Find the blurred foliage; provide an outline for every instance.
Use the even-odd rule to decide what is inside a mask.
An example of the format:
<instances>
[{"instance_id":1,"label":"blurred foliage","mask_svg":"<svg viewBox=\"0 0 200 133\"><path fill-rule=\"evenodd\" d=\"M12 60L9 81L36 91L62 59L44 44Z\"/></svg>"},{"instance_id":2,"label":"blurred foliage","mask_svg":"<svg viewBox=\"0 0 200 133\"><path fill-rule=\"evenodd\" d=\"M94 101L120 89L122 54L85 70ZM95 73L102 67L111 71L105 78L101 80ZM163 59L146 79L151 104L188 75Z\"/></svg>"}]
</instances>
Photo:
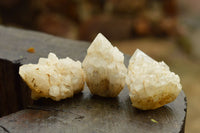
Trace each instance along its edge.
<instances>
[{"instance_id":1,"label":"blurred foliage","mask_svg":"<svg viewBox=\"0 0 200 133\"><path fill-rule=\"evenodd\" d=\"M65 0L0 0L0 12L2 15L2 23L5 25L10 25L30 29L37 30L60 36L69 38L86 40L90 41L98 32L102 32L104 34L112 40L123 40L132 38L136 37L153 36L171 36L176 28L177 4L176 0L132 0Z\"/></svg>"},{"instance_id":2,"label":"blurred foliage","mask_svg":"<svg viewBox=\"0 0 200 133\"><path fill-rule=\"evenodd\" d=\"M189 37L182 35L183 36L178 36L176 39L177 43L175 44L178 44L181 50L182 49L185 53L190 54L192 53L192 49L191 40L190 41Z\"/></svg>"},{"instance_id":3,"label":"blurred foliage","mask_svg":"<svg viewBox=\"0 0 200 133\"><path fill-rule=\"evenodd\" d=\"M180 26L177 21L178 9L177 0L139 0L93 0L0 0L0 12L1 16L0 21L2 24L12 26L35 30L37 30L51 34L68 38L75 39L79 39L83 40L90 41L95 37L97 33L101 32L112 41L130 40L137 37L174 37L177 42L183 51L187 53L191 53L191 47L189 39L185 34L180 33Z\"/></svg>"}]
</instances>

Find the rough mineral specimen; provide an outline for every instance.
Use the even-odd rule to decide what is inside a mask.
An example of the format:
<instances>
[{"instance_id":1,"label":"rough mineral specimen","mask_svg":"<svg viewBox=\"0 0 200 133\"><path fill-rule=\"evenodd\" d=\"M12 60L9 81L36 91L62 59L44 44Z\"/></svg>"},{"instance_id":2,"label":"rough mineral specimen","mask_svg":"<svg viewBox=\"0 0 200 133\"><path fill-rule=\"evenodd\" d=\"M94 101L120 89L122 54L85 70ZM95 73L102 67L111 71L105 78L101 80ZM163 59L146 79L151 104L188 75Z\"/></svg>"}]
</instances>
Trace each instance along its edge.
<instances>
[{"instance_id":1,"label":"rough mineral specimen","mask_svg":"<svg viewBox=\"0 0 200 133\"><path fill-rule=\"evenodd\" d=\"M116 97L124 87L125 83L126 76L127 70L124 64L124 58L123 53L122 53L115 47L113 47L111 43L100 33L99 33L90 46L87 51L87 54L84 60L82 65L84 70L86 74L86 81L89 88L92 94L93 94L105 97Z\"/></svg>"},{"instance_id":2,"label":"rough mineral specimen","mask_svg":"<svg viewBox=\"0 0 200 133\"><path fill-rule=\"evenodd\" d=\"M23 80L25 81L32 91L31 95L32 99L36 100L41 97L50 98L57 101L70 97L72 97L74 94L79 92L83 90L85 78L84 73L81 67L81 63L78 61L76 62L69 58L68 57L64 59L58 59L55 54L51 53L50 53L47 58L40 58L38 64L32 64L22 65L19 70L19 73Z\"/></svg>"},{"instance_id":3,"label":"rough mineral specimen","mask_svg":"<svg viewBox=\"0 0 200 133\"><path fill-rule=\"evenodd\" d=\"M126 80L130 93L129 93L132 103L133 106L140 109L145 110L155 109L160 107L175 100L182 88L179 76L172 72L170 72L169 67L162 61L163 62L158 62L154 60L150 57L138 49L137 49L131 58L129 62L128 71L128 75Z\"/></svg>"}]
</instances>

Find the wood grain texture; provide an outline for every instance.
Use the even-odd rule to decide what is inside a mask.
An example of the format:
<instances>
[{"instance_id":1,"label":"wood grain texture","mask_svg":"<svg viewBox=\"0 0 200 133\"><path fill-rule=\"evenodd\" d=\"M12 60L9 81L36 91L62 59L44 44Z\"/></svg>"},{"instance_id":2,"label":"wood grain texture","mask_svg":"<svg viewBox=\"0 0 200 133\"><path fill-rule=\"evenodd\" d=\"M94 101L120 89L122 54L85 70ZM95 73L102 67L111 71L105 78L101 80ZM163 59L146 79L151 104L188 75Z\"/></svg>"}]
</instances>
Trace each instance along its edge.
<instances>
[{"instance_id":1,"label":"wood grain texture","mask_svg":"<svg viewBox=\"0 0 200 133\"><path fill-rule=\"evenodd\" d=\"M0 118L0 132L23 133L82 133L133 133L131 132L140 133L183 133L184 131L186 112L187 107L186 100L183 90L175 101L155 110L147 111L141 111L131 106L131 102L128 93L127 87L121 92L117 98L104 98L91 95L86 85L83 92L74 96L75 97L63 100L59 102L55 102L49 99L41 99L33 103L30 99L30 93L28 88L19 77L18 70L20 64L31 63L37 63L39 57L47 57L49 52L54 52L60 57L64 57L68 56L73 59L82 61L84 59L89 43L69 40L56 37L35 32L21 30L10 28L0 27L0 86L0 96L1 98L0 113L5 112L1 110L11 111L7 108L14 108L11 113L26 107L26 109L17 112ZM30 47L34 47L36 52L37 53L31 54L25 51ZM129 56L125 56L125 64L128 65ZM151 119L155 119L158 123L151 121ZM10 74L12 78L9 78L8 74Z\"/></svg>"}]
</instances>

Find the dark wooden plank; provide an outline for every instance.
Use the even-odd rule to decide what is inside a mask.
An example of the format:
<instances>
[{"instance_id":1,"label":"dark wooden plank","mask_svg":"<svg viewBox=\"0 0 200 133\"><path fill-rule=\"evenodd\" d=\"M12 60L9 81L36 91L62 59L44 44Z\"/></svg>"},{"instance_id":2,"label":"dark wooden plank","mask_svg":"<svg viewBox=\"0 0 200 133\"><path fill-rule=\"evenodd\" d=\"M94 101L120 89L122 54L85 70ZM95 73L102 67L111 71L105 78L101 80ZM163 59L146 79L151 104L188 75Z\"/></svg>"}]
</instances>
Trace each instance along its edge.
<instances>
[{"instance_id":1,"label":"dark wooden plank","mask_svg":"<svg viewBox=\"0 0 200 133\"><path fill-rule=\"evenodd\" d=\"M73 97L59 102L55 102L49 99L41 99L32 103L30 99L30 93L26 85L21 80L17 74L20 64L29 63L36 63L40 56L46 57L50 51L55 53L60 57L64 57L69 56L76 60L78 59L82 61L84 59L89 43L83 42L73 41L56 37L35 32L21 30L9 28L0 27L0 62L5 61L15 66L8 68L8 71L14 71L11 80L8 77L4 82L0 81L0 97L4 97L4 102L0 101L0 103L11 103L12 106L21 105L20 109L26 107L26 109L20 111L0 118L0 131L16 133L30 132L47 133L65 133L119 133L123 132L130 133L134 132L141 133L175 133L184 132L185 121L187 105L186 104L186 99L183 90L175 101L158 109L149 111L141 111L131 106L131 102L128 93L127 87L123 90L117 98L103 98L91 95L86 85L82 93L78 94ZM9 93L4 90L7 89L11 92L16 95L16 98L6 97L3 95ZM36 53L32 54L25 52L30 47L35 47ZM5 78L7 73L5 67L2 71L0 71L1 79ZM127 65L130 56L125 56L125 64ZM0 110L2 110L6 107L6 104L2 104ZM155 119L158 123L151 122L151 119ZM14 84L10 86L6 84ZM16 102L9 102L13 100Z\"/></svg>"}]
</instances>

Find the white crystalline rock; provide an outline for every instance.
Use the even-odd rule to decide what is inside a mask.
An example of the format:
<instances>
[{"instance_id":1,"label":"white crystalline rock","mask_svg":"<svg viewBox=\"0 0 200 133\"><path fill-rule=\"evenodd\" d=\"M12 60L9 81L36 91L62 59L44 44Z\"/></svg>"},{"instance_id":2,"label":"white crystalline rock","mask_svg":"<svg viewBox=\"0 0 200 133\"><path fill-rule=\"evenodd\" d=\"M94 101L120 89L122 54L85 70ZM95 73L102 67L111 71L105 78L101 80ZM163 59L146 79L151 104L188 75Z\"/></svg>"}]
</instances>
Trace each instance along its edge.
<instances>
[{"instance_id":1,"label":"white crystalline rock","mask_svg":"<svg viewBox=\"0 0 200 133\"><path fill-rule=\"evenodd\" d=\"M154 60L150 57L138 49L137 49L131 58L129 62L128 71L128 75L126 81L127 84L130 92L129 93L132 103L133 106L140 109L145 110L155 109L160 107L175 100L182 88L179 76L172 72L170 72L169 67L162 61L163 62L158 62Z\"/></svg>"},{"instance_id":2,"label":"white crystalline rock","mask_svg":"<svg viewBox=\"0 0 200 133\"><path fill-rule=\"evenodd\" d=\"M87 54L82 64L84 70L86 74L86 81L89 88L92 94L93 94L105 97L116 97L124 87L125 83L126 76L127 70L124 64L124 58L123 53L122 53L115 47L113 47L111 43L100 33L99 33L90 46L87 51Z\"/></svg>"},{"instance_id":3,"label":"white crystalline rock","mask_svg":"<svg viewBox=\"0 0 200 133\"><path fill-rule=\"evenodd\" d=\"M40 58L38 64L32 64L22 65L19 70L19 73L23 80L25 81L32 91L31 95L32 99L36 100L41 97L50 98L57 101L70 97L72 97L74 94L82 91L84 86L84 73L81 67L81 63L77 60L76 62L69 58L68 57L63 59L58 59L55 54L51 53L50 53L47 58Z\"/></svg>"}]
</instances>

